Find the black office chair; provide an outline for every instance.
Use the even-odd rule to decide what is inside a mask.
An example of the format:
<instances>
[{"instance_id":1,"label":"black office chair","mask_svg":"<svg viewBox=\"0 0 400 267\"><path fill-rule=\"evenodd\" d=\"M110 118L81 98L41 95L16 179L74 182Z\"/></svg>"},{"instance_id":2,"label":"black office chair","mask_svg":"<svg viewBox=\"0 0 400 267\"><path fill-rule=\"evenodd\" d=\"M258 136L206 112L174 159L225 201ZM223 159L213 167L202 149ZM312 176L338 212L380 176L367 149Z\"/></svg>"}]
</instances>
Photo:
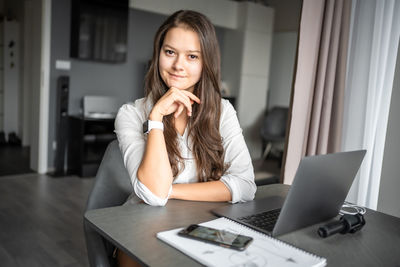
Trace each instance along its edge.
<instances>
[{"instance_id":1,"label":"black office chair","mask_svg":"<svg viewBox=\"0 0 400 267\"><path fill-rule=\"evenodd\" d=\"M126 200L133 190L128 173L123 163L122 155L118 146L118 141L114 139L108 146L106 150L96 176L94 185L87 202L86 211L96 209L122 205ZM92 228L88 222L84 219L84 230L90 266L103 267L110 267L116 265L112 258L112 254L114 249L113 245L102 237L95 231Z\"/></svg>"},{"instance_id":2,"label":"black office chair","mask_svg":"<svg viewBox=\"0 0 400 267\"><path fill-rule=\"evenodd\" d=\"M285 142L286 127L288 116L288 107L273 107L265 116L262 124L261 131L260 130L262 140L263 150L262 158L266 159L268 155L271 151L274 145L281 145ZM281 152L283 153L283 149Z\"/></svg>"}]
</instances>

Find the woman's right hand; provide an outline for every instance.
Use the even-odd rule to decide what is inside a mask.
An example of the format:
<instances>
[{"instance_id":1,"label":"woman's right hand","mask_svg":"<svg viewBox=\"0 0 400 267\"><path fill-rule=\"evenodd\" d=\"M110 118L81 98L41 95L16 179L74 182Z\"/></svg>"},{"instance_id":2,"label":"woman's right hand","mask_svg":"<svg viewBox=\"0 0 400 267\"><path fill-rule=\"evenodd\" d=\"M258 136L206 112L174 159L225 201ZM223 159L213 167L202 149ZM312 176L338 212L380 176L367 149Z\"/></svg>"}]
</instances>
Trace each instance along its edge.
<instances>
[{"instance_id":1,"label":"woman's right hand","mask_svg":"<svg viewBox=\"0 0 400 267\"><path fill-rule=\"evenodd\" d=\"M163 117L174 113L176 119L183 111L186 107L188 117L192 115L192 104L195 102L200 104L200 99L192 93L188 91L179 89L174 87L171 87L157 102L154 106L149 116L149 120L162 121Z\"/></svg>"}]
</instances>

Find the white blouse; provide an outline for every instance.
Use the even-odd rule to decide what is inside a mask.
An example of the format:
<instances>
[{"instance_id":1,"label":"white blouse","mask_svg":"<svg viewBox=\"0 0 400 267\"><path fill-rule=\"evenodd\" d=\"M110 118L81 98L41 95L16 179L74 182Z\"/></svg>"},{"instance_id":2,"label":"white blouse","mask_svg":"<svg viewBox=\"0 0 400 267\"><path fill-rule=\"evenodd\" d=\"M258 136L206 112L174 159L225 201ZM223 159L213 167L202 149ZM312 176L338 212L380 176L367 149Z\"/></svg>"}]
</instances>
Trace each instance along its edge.
<instances>
[{"instance_id":1,"label":"white blouse","mask_svg":"<svg viewBox=\"0 0 400 267\"><path fill-rule=\"evenodd\" d=\"M169 195L164 199L157 196L150 191L145 185L141 183L137 177L137 171L142 159L144 153L147 136L143 134L143 122L147 120L152 107L150 99L141 98L132 103L125 104L120 108L115 121L115 132L119 142L119 146L122 153L125 166L130 176L134 191L128 200L131 203L136 203L142 200L150 205L159 206L163 206L167 203ZM230 167L220 179L230 190L232 197L232 203L249 201L253 199L256 191L256 186L254 180L254 172L250 156L234 109L228 100L222 99L221 106L220 132L223 142L224 151L225 151L224 161L230 163ZM196 175L197 168L191 150L191 138L187 137L187 127L182 137L178 134L179 143L181 155L184 159L184 168L174 180L173 183L194 183L198 182ZM170 194L172 189L172 184L170 188Z\"/></svg>"}]
</instances>

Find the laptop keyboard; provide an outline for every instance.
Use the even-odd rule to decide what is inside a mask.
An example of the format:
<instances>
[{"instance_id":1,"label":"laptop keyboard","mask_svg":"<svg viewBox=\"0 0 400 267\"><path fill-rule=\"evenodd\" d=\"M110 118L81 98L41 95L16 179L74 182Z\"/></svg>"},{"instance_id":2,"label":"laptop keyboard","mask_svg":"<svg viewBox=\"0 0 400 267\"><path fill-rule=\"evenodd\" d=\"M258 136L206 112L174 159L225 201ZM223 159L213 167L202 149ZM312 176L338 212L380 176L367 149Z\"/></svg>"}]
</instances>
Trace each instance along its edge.
<instances>
[{"instance_id":1,"label":"laptop keyboard","mask_svg":"<svg viewBox=\"0 0 400 267\"><path fill-rule=\"evenodd\" d=\"M246 223L257 227L267 231L272 233L272 231L280 213L281 209L275 209L277 210L273 210L244 217L238 218L241 221Z\"/></svg>"}]
</instances>

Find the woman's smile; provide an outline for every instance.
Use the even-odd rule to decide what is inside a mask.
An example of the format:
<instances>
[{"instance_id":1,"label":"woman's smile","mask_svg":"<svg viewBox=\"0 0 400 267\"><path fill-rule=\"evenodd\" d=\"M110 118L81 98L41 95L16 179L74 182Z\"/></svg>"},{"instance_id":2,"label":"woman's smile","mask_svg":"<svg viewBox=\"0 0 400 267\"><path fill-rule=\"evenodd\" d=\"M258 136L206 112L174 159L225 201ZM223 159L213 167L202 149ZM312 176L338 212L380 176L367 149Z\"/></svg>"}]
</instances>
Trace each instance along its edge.
<instances>
[{"instance_id":1,"label":"woman's smile","mask_svg":"<svg viewBox=\"0 0 400 267\"><path fill-rule=\"evenodd\" d=\"M173 78L180 79L185 78L185 76L171 73L168 74Z\"/></svg>"},{"instance_id":2,"label":"woman's smile","mask_svg":"<svg viewBox=\"0 0 400 267\"><path fill-rule=\"evenodd\" d=\"M200 79L202 71L202 63L200 41L197 33L184 27L174 27L167 32L159 56L159 71L163 80L168 87L175 87L181 90L186 90L193 92L195 86Z\"/></svg>"}]
</instances>

